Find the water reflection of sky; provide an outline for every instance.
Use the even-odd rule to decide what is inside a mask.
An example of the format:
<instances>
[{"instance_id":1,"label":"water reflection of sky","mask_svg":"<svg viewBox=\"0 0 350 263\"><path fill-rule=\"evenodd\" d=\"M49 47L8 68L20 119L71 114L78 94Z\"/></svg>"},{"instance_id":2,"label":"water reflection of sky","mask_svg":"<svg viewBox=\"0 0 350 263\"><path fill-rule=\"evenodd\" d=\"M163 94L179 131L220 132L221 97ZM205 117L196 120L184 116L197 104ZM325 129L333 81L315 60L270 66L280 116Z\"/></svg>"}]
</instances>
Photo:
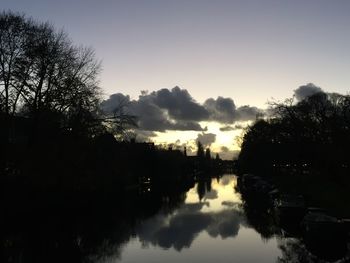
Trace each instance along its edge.
<instances>
[{"instance_id":1,"label":"water reflection of sky","mask_svg":"<svg viewBox=\"0 0 350 263\"><path fill-rule=\"evenodd\" d=\"M240 207L241 200L240 195L235 192L234 187L236 183L235 176L224 176L219 180L213 179L210 184L204 185L205 192L200 200L198 193L198 184L188 192L185 203L171 214L161 213L141 223L136 229L136 237L132 239L125 245L121 254L120 262L239 262L274 262L280 254L275 237L269 240L263 240L255 230L247 225L244 215Z\"/></svg>"},{"instance_id":2,"label":"water reflection of sky","mask_svg":"<svg viewBox=\"0 0 350 263\"><path fill-rule=\"evenodd\" d=\"M214 178L211 182L211 190L206 192L204 196L201 201L208 205L203 206L201 212L211 212L220 211L224 209L228 208L228 206L232 206L237 208L237 204L241 204L241 199L239 194L234 191L234 187L236 183L236 179L234 177L226 175L219 179L219 181ZM185 203L189 204L190 203L198 203L199 199L197 190L198 184L187 193L187 197Z\"/></svg>"}]
</instances>

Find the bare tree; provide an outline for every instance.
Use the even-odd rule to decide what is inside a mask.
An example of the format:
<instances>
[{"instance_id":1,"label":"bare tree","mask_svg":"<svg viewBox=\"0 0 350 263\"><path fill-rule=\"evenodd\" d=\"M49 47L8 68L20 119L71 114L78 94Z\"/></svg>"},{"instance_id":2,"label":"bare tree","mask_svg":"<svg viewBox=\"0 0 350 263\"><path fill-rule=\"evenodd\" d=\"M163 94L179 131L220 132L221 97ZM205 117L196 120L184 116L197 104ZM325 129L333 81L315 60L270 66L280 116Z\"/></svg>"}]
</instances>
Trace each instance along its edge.
<instances>
[{"instance_id":1,"label":"bare tree","mask_svg":"<svg viewBox=\"0 0 350 263\"><path fill-rule=\"evenodd\" d=\"M115 136L117 140L125 140L129 141L130 140L135 139L136 136L133 129L137 127L137 117L133 115L128 112L128 108L131 102L125 98L124 98L119 101L114 109L111 114L106 114L108 115L101 119L103 123L107 128L107 130Z\"/></svg>"},{"instance_id":2,"label":"bare tree","mask_svg":"<svg viewBox=\"0 0 350 263\"><path fill-rule=\"evenodd\" d=\"M0 16L0 103L0 109L5 115L9 115L16 104L21 93L21 87L18 85L14 85L14 76L19 62L24 55L24 52L26 44L23 36L26 34L26 27L24 17L20 15L15 15L11 13L2 13Z\"/></svg>"},{"instance_id":3,"label":"bare tree","mask_svg":"<svg viewBox=\"0 0 350 263\"><path fill-rule=\"evenodd\" d=\"M0 111L8 120L20 112L40 123L41 114L50 112L60 117L60 125L65 128L74 118L77 122L84 114L92 114L97 111L100 91L97 78L100 70L100 63L96 60L93 49L73 45L65 32L56 30L50 23L40 23L17 13L3 12L0 17Z\"/></svg>"}]
</instances>

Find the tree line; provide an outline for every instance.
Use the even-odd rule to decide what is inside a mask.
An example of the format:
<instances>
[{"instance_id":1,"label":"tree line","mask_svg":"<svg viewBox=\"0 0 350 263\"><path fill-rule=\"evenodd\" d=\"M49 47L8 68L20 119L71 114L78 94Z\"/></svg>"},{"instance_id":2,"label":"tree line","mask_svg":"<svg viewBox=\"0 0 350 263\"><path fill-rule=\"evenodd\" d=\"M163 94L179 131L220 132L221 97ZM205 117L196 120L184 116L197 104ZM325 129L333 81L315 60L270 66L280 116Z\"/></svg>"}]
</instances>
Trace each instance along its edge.
<instances>
[{"instance_id":1,"label":"tree line","mask_svg":"<svg viewBox=\"0 0 350 263\"><path fill-rule=\"evenodd\" d=\"M101 67L92 48L75 45L64 30L56 30L54 26L47 22L39 22L22 14L9 11L0 13L0 141L1 167L6 166L8 161L18 158L18 151L14 152L16 148L29 149L35 152L31 155L37 155L39 150L43 152L50 149L40 149L50 144L49 148L53 151L53 142L56 142L56 146L75 138L74 142L90 139L111 132L123 136L130 125L136 126L135 117L123 113L125 105L121 104L115 110L112 115L105 115L99 108L102 93L98 78Z\"/></svg>"},{"instance_id":2,"label":"tree line","mask_svg":"<svg viewBox=\"0 0 350 263\"><path fill-rule=\"evenodd\" d=\"M41 131L51 127L75 133L88 132L91 128L91 123L97 113L100 91L97 77L100 70L100 63L95 59L94 51L90 48L75 46L64 31L57 31L50 23L41 23L17 13L3 12L0 15L0 110L3 127L2 138L8 141L11 137L11 127L14 118L20 116L30 118L32 122L32 136L45 135Z\"/></svg>"},{"instance_id":3,"label":"tree line","mask_svg":"<svg viewBox=\"0 0 350 263\"><path fill-rule=\"evenodd\" d=\"M272 115L268 118L257 120L252 126L248 127L244 136L238 162L241 172L246 172L269 173L274 172L281 173L285 171L290 174L293 173L313 173L326 175L334 179L345 178L350 166L350 158L348 153L350 148L350 96L331 93L319 92L301 101L295 103L293 99L289 99L282 103L272 103L270 111Z\"/></svg>"}]
</instances>

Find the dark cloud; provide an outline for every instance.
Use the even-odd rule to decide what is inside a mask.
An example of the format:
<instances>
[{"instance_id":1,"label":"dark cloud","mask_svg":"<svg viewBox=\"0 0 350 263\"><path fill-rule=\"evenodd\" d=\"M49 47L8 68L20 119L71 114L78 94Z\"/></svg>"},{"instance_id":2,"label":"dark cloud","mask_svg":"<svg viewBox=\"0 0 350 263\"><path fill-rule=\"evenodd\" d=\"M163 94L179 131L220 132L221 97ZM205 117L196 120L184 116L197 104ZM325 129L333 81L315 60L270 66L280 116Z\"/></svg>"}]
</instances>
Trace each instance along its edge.
<instances>
[{"instance_id":1,"label":"dark cloud","mask_svg":"<svg viewBox=\"0 0 350 263\"><path fill-rule=\"evenodd\" d=\"M237 125L226 125L222 127L220 127L220 131L226 132L227 131L231 131L235 130L244 129L244 125L240 124L235 124Z\"/></svg>"},{"instance_id":2,"label":"dark cloud","mask_svg":"<svg viewBox=\"0 0 350 263\"><path fill-rule=\"evenodd\" d=\"M149 96L151 98L155 105L159 106L159 107L168 111L169 116L175 120L190 121L198 121L207 120L209 117L209 112L201 105L196 102L191 96L186 89L180 89L179 87L175 87L172 89L162 89L156 92L152 92Z\"/></svg>"},{"instance_id":3,"label":"dark cloud","mask_svg":"<svg viewBox=\"0 0 350 263\"><path fill-rule=\"evenodd\" d=\"M210 114L210 120L228 124L233 123L237 121L243 121L254 120L258 114L262 114L262 110L258 109L259 108L247 105L236 108L233 99L229 98L218 97L216 100L212 98L207 99L204 103L204 107L207 109ZM226 126L222 128L221 127L222 131L226 131L233 130L235 127Z\"/></svg>"},{"instance_id":4,"label":"dark cloud","mask_svg":"<svg viewBox=\"0 0 350 263\"><path fill-rule=\"evenodd\" d=\"M113 114L117 109L124 114L130 114L137 117L138 131L135 132L140 134L139 138L144 138L147 132L156 131L163 132L167 130L176 130L185 131L189 130L198 131L206 131L206 128L202 128L199 121L216 121L221 123L230 124L234 123L235 121L255 119L256 114L260 111L256 107L244 106L237 108L231 98L218 97L217 99L209 98L202 105L195 101L186 89L182 89L176 87L172 89L163 89L149 93L143 90L137 100L131 100L129 96L119 93L113 94L107 99L100 104L101 110L107 114ZM201 135L201 142L207 146L216 140L214 135ZM228 125L220 129L224 131L232 128Z\"/></svg>"},{"instance_id":5,"label":"dark cloud","mask_svg":"<svg viewBox=\"0 0 350 263\"><path fill-rule=\"evenodd\" d=\"M220 122L221 123L233 123L236 118L236 107L232 99L228 98L218 97L216 100L212 98L207 99L204 103L204 107L209 111L211 120Z\"/></svg>"},{"instance_id":6,"label":"dark cloud","mask_svg":"<svg viewBox=\"0 0 350 263\"><path fill-rule=\"evenodd\" d=\"M220 127L220 131L226 132L227 131L231 131L235 130L235 127L234 126L226 125L222 127Z\"/></svg>"},{"instance_id":7,"label":"dark cloud","mask_svg":"<svg viewBox=\"0 0 350 263\"><path fill-rule=\"evenodd\" d=\"M317 86L312 83L308 83L308 84L301 86L298 89L294 90L294 94L297 100L299 101L303 100L308 97L317 93L324 92L321 88Z\"/></svg>"},{"instance_id":8,"label":"dark cloud","mask_svg":"<svg viewBox=\"0 0 350 263\"><path fill-rule=\"evenodd\" d=\"M244 121L255 120L257 116L262 114L264 112L256 107L254 107L247 105L246 105L238 108L237 109L237 119L235 120Z\"/></svg>"},{"instance_id":9,"label":"dark cloud","mask_svg":"<svg viewBox=\"0 0 350 263\"><path fill-rule=\"evenodd\" d=\"M203 118L207 114L205 109L200 110L200 105L195 103L191 98L186 90L180 90L179 88L175 88L170 92L168 89L168 93L163 90L149 94L143 91L138 100L130 100L130 97L119 93L114 94L109 97L109 99L103 101L100 106L103 111L107 114L111 114L118 108L123 107L124 114L129 114L137 116L137 123L140 131L158 131L163 132L167 130L183 130L205 131L196 120ZM169 102L168 108L164 107L167 101ZM179 106L178 112L174 109ZM187 110L189 115L186 117ZM179 118L174 119L175 116Z\"/></svg>"},{"instance_id":10,"label":"dark cloud","mask_svg":"<svg viewBox=\"0 0 350 263\"><path fill-rule=\"evenodd\" d=\"M124 95L120 93L118 93L110 95L108 99L101 102L100 107L105 113L113 113L118 107L122 106L126 106L130 104L130 98L128 95Z\"/></svg>"},{"instance_id":11,"label":"dark cloud","mask_svg":"<svg viewBox=\"0 0 350 263\"><path fill-rule=\"evenodd\" d=\"M200 141L204 147L210 147L211 144L215 142L216 138L216 134L211 133L207 133L201 132L203 133L199 133L197 137L197 141Z\"/></svg>"},{"instance_id":12,"label":"dark cloud","mask_svg":"<svg viewBox=\"0 0 350 263\"><path fill-rule=\"evenodd\" d=\"M164 132L166 130L190 130L201 131L203 130L197 122L193 121L185 121L181 119L179 120L173 119L170 117L168 112L154 103L154 95L146 95L148 94L140 96L138 101L133 101L131 107L131 111L134 115L138 116L138 122L140 129L152 131L160 131Z\"/></svg>"}]
</instances>

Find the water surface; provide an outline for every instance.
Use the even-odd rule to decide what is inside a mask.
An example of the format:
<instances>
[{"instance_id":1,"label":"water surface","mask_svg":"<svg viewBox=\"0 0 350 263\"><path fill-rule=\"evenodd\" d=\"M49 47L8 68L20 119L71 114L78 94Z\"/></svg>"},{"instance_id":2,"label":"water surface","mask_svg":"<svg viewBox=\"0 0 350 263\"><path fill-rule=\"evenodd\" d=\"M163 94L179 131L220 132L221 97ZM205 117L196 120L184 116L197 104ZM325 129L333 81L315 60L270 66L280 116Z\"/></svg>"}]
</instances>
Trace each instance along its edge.
<instances>
[{"instance_id":1,"label":"water surface","mask_svg":"<svg viewBox=\"0 0 350 263\"><path fill-rule=\"evenodd\" d=\"M327 243L305 242L297 223L292 221L287 224L278 224L270 206L254 195L240 194L237 189L237 177L233 175L225 175L219 178L203 178L195 183L190 177L187 182L181 181L174 183L157 185L147 182L140 189L134 188L127 191L116 191L115 195L98 194L86 201L70 206L68 198L64 207L59 208L53 205L43 208L33 205L27 212L7 213L1 220L0 247L2 251L1 262L84 262L89 263L174 262L198 262L202 263L223 262L265 262L290 263L309 262L349 262L349 252L344 251L341 244L332 239Z\"/></svg>"},{"instance_id":2,"label":"water surface","mask_svg":"<svg viewBox=\"0 0 350 263\"><path fill-rule=\"evenodd\" d=\"M162 209L155 215L141 222L136 226L134 237L123 244L117 256L112 255L97 261L102 262L203 262L274 262L281 254L276 237L264 238L248 223L244 213L240 194L235 189L236 177L232 175L226 175L218 179L209 179L198 183L186 193L184 202L171 212Z\"/></svg>"}]
</instances>

